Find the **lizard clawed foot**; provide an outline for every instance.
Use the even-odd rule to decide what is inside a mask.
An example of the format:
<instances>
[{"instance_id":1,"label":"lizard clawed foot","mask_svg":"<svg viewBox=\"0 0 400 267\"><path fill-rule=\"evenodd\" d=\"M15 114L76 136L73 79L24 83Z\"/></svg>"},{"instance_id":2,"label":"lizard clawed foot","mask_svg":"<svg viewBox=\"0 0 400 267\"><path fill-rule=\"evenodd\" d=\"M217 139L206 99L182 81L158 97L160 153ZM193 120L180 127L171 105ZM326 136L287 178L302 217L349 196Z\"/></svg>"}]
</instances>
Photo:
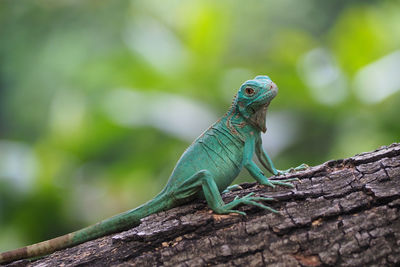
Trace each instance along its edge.
<instances>
[{"instance_id":1,"label":"lizard clawed foot","mask_svg":"<svg viewBox=\"0 0 400 267\"><path fill-rule=\"evenodd\" d=\"M253 197L254 193L251 193L241 198L237 197L232 201L224 206L222 210L218 210L218 213L237 213L242 215L246 215L246 213L241 211L231 209L241 204L251 205L259 207L270 211L274 213L280 213L274 209L270 207L257 202L255 201L270 201L274 200L273 198L259 197Z\"/></svg>"},{"instance_id":2,"label":"lizard clawed foot","mask_svg":"<svg viewBox=\"0 0 400 267\"><path fill-rule=\"evenodd\" d=\"M309 165L305 164L306 163L302 163L302 164L296 167L295 170L305 170L305 169L309 168Z\"/></svg>"},{"instance_id":3,"label":"lizard clawed foot","mask_svg":"<svg viewBox=\"0 0 400 267\"><path fill-rule=\"evenodd\" d=\"M222 192L222 193L226 193L238 190L242 190L243 188L239 185L236 184L229 186L223 191Z\"/></svg>"},{"instance_id":4,"label":"lizard clawed foot","mask_svg":"<svg viewBox=\"0 0 400 267\"><path fill-rule=\"evenodd\" d=\"M277 170L277 175L284 175L290 173L292 173L298 171L305 170L310 167L306 164L304 163L294 168L293 167L289 169L285 170Z\"/></svg>"},{"instance_id":5,"label":"lizard clawed foot","mask_svg":"<svg viewBox=\"0 0 400 267\"><path fill-rule=\"evenodd\" d=\"M286 182L299 181L301 181L297 178L289 178L291 179L277 180L269 180L263 181L262 185L264 185L269 186L273 188L277 185L283 186L291 188L295 188L295 187L293 184L289 183Z\"/></svg>"}]
</instances>

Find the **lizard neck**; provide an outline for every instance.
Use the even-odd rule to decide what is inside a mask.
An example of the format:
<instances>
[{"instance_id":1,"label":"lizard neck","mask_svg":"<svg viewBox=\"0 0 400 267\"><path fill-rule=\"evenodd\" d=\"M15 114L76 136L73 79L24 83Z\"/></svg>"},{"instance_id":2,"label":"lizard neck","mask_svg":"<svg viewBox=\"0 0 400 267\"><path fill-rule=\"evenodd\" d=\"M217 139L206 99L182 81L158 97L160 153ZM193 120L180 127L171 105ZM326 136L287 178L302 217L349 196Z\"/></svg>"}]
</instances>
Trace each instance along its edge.
<instances>
[{"instance_id":1,"label":"lizard neck","mask_svg":"<svg viewBox=\"0 0 400 267\"><path fill-rule=\"evenodd\" d=\"M234 102L228 111L221 119L221 124L234 136L238 137L243 141L244 141L249 137L258 134L260 134L260 130L259 130L253 126L250 122L243 117L240 113Z\"/></svg>"}]
</instances>

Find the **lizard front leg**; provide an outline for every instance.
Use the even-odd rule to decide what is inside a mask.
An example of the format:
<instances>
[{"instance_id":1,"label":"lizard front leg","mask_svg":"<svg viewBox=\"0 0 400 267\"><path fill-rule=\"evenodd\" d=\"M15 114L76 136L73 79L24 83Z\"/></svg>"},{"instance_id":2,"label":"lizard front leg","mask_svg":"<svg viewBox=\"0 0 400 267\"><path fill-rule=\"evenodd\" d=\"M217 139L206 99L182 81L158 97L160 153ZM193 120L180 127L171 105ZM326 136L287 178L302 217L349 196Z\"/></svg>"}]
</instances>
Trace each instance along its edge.
<instances>
[{"instance_id":1,"label":"lizard front leg","mask_svg":"<svg viewBox=\"0 0 400 267\"><path fill-rule=\"evenodd\" d=\"M258 197L253 197L254 193L251 193L241 198L236 197L234 200L226 204L223 201L217 186L211 173L207 170L201 170L183 182L176 190L173 194L174 198L179 199L187 197L191 194L202 190L208 205L215 213L220 214L237 213L242 215L246 215L246 213L235 209L234 208L239 205L244 204L256 206L261 208L266 209L272 212L277 213L277 211L272 208L255 201L269 201L273 200L272 198Z\"/></svg>"},{"instance_id":2,"label":"lizard front leg","mask_svg":"<svg viewBox=\"0 0 400 267\"><path fill-rule=\"evenodd\" d=\"M293 168L293 167L287 170L279 170L275 168L272 162L272 161L268 155L263 149L264 148L260 148L260 151L257 155L262 165L267 169L274 175L283 175L291 172L303 170L307 169L309 167L306 163L305 165L304 163L298 166ZM292 178L294 179L287 179L283 181L290 181L299 180L296 178Z\"/></svg>"},{"instance_id":3,"label":"lizard front leg","mask_svg":"<svg viewBox=\"0 0 400 267\"><path fill-rule=\"evenodd\" d=\"M256 139L250 139L246 142L244 152L244 156L243 158L245 167L256 181L263 185L267 185L273 187L276 185L286 186L287 187L294 188L294 185L285 182L295 181L299 180L296 178L277 181L275 180L269 180L264 174L258 166L253 162L252 157L254 153L254 146L256 149L256 153L260 161L265 168L276 176L279 172L274 166L271 160L262 148L260 144L261 142L261 138Z\"/></svg>"},{"instance_id":4,"label":"lizard front leg","mask_svg":"<svg viewBox=\"0 0 400 267\"><path fill-rule=\"evenodd\" d=\"M263 149L262 144L261 137L257 138L255 149L256 147L256 154L260 162L271 174L276 175L280 175L289 173L295 171L304 170L308 168L309 167L306 163L305 165L304 163L294 168L293 167L287 170L280 170L276 169L272 161L265 150ZM286 179L288 180L283 180L286 181L293 181L293 179ZM298 178L294 178L295 180Z\"/></svg>"}]
</instances>

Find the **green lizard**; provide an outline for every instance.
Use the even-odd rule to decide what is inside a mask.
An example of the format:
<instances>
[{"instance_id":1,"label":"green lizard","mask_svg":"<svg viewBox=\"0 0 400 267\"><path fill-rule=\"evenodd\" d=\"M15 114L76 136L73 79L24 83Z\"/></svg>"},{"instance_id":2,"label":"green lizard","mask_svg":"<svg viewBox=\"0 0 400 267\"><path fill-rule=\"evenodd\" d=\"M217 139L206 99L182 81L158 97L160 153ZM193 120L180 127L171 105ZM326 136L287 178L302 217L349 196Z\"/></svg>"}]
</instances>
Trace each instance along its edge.
<instances>
[{"instance_id":1,"label":"green lizard","mask_svg":"<svg viewBox=\"0 0 400 267\"><path fill-rule=\"evenodd\" d=\"M49 240L0 254L0 263L8 262L19 259L28 258L44 255L64 248L73 246L84 242L139 225L142 218L157 212L170 209L199 197L205 199L209 207L216 213L221 214L236 213L246 215L243 211L236 210L235 207L241 204L253 205L274 212L278 211L256 201L268 201L273 199L262 197L255 197L252 193L225 204L222 199L220 193L230 185L244 166L258 183L273 187L277 185L295 187L289 183L297 178L278 181L268 180L252 159L254 152L265 169L274 175L284 174L289 171L281 171L276 169L268 155L262 148L261 133L266 131L266 113L271 100L277 95L278 89L268 76L258 76L254 79L246 81L240 88L228 112L195 140L182 155L174 169L165 188L153 199L135 209L122 213L93 225L71 233ZM307 167L303 164L294 169L303 169Z\"/></svg>"}]
</instances>

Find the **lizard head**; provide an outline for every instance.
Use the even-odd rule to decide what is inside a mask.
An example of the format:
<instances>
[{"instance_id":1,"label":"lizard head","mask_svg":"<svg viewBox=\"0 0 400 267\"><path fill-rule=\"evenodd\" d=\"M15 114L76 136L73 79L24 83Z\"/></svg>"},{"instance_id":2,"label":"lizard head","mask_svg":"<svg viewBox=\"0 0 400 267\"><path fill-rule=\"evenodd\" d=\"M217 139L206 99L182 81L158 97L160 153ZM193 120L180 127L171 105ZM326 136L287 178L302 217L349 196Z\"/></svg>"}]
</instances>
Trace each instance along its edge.
<instances>
[{"instance_id":1,"label":"lizard head","mask_svg":"<svg viewBox=\"0 0 400 267\"><path fill-rule=\"evenodd\" d=\"M237 97L235 103L237 108L242 116L252 125L262 132L266 132L266 115L269 105L273 98L277 95L278 89L275 83L267 76L256 76L253 80L249 80L242 84L238 92Z\"/></svg>"}]
</instances>

